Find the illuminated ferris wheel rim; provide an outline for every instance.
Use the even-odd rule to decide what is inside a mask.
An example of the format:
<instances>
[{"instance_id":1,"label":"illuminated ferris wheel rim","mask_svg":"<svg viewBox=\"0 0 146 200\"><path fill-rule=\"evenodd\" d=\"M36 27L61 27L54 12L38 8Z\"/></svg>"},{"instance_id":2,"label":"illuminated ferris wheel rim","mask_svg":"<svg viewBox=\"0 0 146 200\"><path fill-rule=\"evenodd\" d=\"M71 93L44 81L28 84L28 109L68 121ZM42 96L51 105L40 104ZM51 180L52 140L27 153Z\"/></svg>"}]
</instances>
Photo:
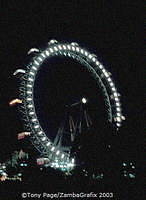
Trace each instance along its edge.
<instances>
[{"instance_id":1,"label":"illuminated ferris wheel rim","mask_svg":"<svg viewBox=\"0 0 146 200\"><path fill-rule=\"evenodd\" d=\"M27 128L28 124L32 134L32 141L37 149L39 146L39 150L43 152L47 152L47 154L51 155L51 159L68 160L70 156L65 152L53 145L50 139L47 137L40 124L35 110L33 91L34 89L34 84L37 72L40 68L43 62L47 59L53 56L58 56L60 55L70 57L77 60L82 63L82 65L86 66L88 69L94 76L100 84L102 88L108 105L109 121L118 127L120 127L123 119L124 121L124 117L122 116L120 99L119 98L119 94L112 79L111 80L111 75L97 59L96 55L91 53L83 48L82 48L76 43L70 43L72 44L64 43L59 43L55 40L51 40L48 44L48 47L44 50L41 51L37 49L32 49L28 52L29 54L33 52L37 53L33 59L29 64L25 73L24 78L25 82L23 91L20 91L20 96L21 94L24 109L27 116ZM74 164L74 160L72 157L70 162Z\"/></svg>"}]
</instances>

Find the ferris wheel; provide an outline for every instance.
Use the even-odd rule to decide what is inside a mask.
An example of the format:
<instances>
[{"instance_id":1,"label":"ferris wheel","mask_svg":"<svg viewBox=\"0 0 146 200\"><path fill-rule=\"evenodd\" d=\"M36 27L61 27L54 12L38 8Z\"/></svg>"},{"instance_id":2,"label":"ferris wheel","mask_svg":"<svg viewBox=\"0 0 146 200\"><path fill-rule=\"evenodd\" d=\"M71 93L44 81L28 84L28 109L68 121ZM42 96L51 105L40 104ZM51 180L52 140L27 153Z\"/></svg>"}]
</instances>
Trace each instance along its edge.
<instances>
[{"instance_id":1,"label":"ferris wheel","mask_svg":"<svg viewBox=\"0 0 146 200\"><path fill-rule=\"evenodd\" d=\"M47 61L48 63L51 58L66 57L72 60L81 64L88 72L96 82L102 92L104 104L105 104L106 114L107 119L112 126L118 131L122 123L125 118L122 113L122 110L120 100L120 95L116 88L114 83L110 72L106 70L102 63L98 60L96 55L91 53L87 50L81 47L75 42L69 43L61 43L55 40L50 40L47 45L47 48L41 49L33 48L29 50L28 55L32 55L31 61L27 65L25 69L17 69L14 73L14 75L21 74L21 81L19 89L20 97L17 101L20 105L21 113L23 114L24 130L25 134L29 135L30 139L32 143L40 153L40 158L36 161L40 164L42 163L48 166L66 171L66 170L70 171L75 167L76 163L76 157L71 155L71 149L77 135L82 131L83 127L89 129L93 122L88 111L88 98L85 96L81 96L78 100L74 102L70 102L65 105L65 112L63 117L57 130L55 138L53 140L50 136L50 133L46 133L42 126L40 122L40 116L36 113L37 107L35 100L35 90L36 78L39 70L43 67L43 63ZM67 136L69 139L68 145L64 145L63 141Z\"/></svg>"}]
</instances>

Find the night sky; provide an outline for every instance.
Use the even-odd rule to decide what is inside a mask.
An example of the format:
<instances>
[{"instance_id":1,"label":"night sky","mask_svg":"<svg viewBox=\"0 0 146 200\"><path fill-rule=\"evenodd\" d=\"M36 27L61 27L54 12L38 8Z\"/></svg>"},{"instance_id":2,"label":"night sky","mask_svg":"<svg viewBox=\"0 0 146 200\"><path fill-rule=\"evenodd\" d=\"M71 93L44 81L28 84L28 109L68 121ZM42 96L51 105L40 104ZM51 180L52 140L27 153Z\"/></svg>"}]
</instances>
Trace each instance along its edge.
<instances>
[{"instance_id":1,"label":"night sky","mask_svg":"<svg viewBox=\"0 0 146 200\"><path fill-rule=\"evenodd\" d=\"M19 115L14 107L9 107L8 102L12 99L18 96L17 86L19 82L12 75L16 68L20 68L24 63L28 50L33 47L44 49L50 39L55 39L62 42L77 42L81 46L96 54L98 58L103 64L112 74L113 79L121 96L123 110L126 120L123 124L123 126L119 132L117 147L119 145L127 159L131 160L134 159L138 162L142 159L141 152L142 152L144 112L143 94L144 86L144 65L142 56L143 44L142 18L141 13L142 8L138 2L120 1L113 3L113 1L55 1L21 1L17 2L12 0L0 2L0 66L1 70L0 77L0 119L1 137L0 141L1 149L0 160L5 160L13 150L17 148L17 133L23 131ZM95 89L94 82L92 86L90 77L79 69L74 72L67 70L64 63L59 64L59 59L57 65L64 65L64 71L60 71L61 75L56 75L59 81L65 80L69 84L68 89L62 91L62 102L63 100L63 95L71 88L70 84L74 84L74 88L78 88L76 83L77 79L81 81L80 85L84 84L84 89L78 89L78 95L81 90L86 91L89 82L91 86L87 93L92 96ZM45 80L56 88L47 89L48 95L54 91L54 96L57 89L58 82L48 76L41 80ZM81 74L72 81L73 74ZM59 92L64 85L59 85ZM45 100L42 106L46 105L47 101ZM69 66L73 66L70 60ZM55 73L56 68L51 73ZM49 96L49 100L54 97ZM54 68L50 67L50 71ZM40 73L45 74L45 71ZM98 120L101 118L98 115ZM80 79L83 77L82 82ZM55 66L54 62L52 65ZM69 76L67 75L73 73Z\"/></svg>"}]
</instances>

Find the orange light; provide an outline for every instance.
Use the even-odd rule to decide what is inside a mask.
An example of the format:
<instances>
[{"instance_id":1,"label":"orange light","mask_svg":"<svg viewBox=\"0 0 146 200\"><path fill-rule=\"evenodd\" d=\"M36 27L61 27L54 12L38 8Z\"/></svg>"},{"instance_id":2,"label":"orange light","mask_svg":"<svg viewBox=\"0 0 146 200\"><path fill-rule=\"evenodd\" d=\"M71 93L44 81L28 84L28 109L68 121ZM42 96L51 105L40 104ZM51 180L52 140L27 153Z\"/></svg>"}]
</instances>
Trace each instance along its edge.
<instances>
[{"instance_id":1,"label":"orange light","mask_svg":"<svg viewBox=\"0 0 146 200\"><path fill-rule=\"evenodd\" d=\"M30 132L20 132L22 133L18 133L18 140L26 138L24 137L26 136L30 136Z\"/></svg>"},{"instance_id":2,"label":"orange light","mask_svg":"<svg viewBox=\"0 0 146 200\"><path fill-rule=\"evenodd\" d=\"M0 181L5 181L7 178L8 177L4 175L0 177Z\"/></svg>"},{"instance_id":3,"label":"orange light","mask_svg":"<svg viewBox=\"0 0 146 200\"><path fill-rule=\"evenodd\" d=\"M19 99L15 99L9 102L10 107L11 106L15 106L17 104L21 104L22 102L23 101Z\"/></svg>"}]
</instances>

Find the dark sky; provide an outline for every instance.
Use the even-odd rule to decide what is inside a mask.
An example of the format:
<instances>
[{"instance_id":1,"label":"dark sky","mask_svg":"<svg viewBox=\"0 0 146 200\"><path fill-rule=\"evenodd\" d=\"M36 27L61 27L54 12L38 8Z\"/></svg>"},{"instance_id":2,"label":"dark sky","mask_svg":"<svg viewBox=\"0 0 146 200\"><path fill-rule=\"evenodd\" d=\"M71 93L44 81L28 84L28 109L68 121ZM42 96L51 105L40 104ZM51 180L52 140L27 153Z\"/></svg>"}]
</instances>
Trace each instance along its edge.
<instances>
[{"instance_id":1,"label":"dark sky","mask_svg":"<svg viewBox=\"0 0 146 200\"><path fill-rule=\"evenodd\" d=\"M54 38L59 41L78 42L81 46L86 48L97 55L99 59L112 74L116 84L122 96L123 112L126 117L124 125L120 132L119 141L125 143L125 148L130 149L135 149L134 154L137 154L141 148L143 128L144 112L143 94L144 84L144 75L143 77L144 65L142 55L143 34L142 23L142 8L140 4L128 1L118 1L114 4L113 1L77 1L79 0L69 1L21 1L17 2L12 0L10 1L0 1L0 65L1 69L0 78L0 106L1 110L0 115L0 119L1 137L0 141L2 158L6 154L15 148L16 138L16 134L23 129L18 117L15 112L15 108L9 108L8 101L17 96L16 86L16 82L13 78L12 73L15 69L21 66L25 59L27 51L33 47L44 47L50 39Z\"/></svg>"}]
</instances>

